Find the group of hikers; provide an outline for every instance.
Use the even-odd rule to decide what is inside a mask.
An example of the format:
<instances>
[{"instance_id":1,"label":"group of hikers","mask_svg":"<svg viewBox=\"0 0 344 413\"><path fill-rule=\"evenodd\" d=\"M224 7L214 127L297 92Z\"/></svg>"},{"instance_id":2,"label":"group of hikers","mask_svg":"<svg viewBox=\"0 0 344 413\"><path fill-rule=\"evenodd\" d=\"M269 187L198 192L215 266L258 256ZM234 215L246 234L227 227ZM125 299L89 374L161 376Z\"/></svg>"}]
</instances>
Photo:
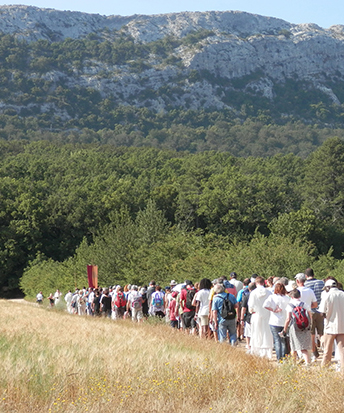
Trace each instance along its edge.
<instances>
[{"instance_id":1,"label":"group of hikers","mask_svg":"<svg viewBox=\"0 0 344 413\"><path fill-rule=\"evenodd\" d=\"M344 294L342 285L332 276L322 280L316 279L312 268L307 268L303 273L299 273L291 280L285 277L271 277L267 279L254 274L240 282L235 272L231 272L229 281L225 275L212 281L206 278L194 284L189 280L179 284L173 279L168 286L163 288L152 280L148 286L127 285L123 287L119 285L108 288L86 288L69 291L64 297L68 312L72 314L109 317L113 319L130 318L136 322L141 322L150 317L157 317L166 321L173 328L196 334L203 338L210 338L220 342L228 341L234 347L241 341L246 340L246 348L248 353L272 359L274 348L277 360L282 363L289 355L307 367L319 358L319 349L323 348L322 366L329 365L334 354L338 372L344 365ZM51 306L57 305L63 301L61 292L58 290L48 297ZM37 295L37 302L43 303L43 296L41 292Z\"/></svg>"}]
</instances>

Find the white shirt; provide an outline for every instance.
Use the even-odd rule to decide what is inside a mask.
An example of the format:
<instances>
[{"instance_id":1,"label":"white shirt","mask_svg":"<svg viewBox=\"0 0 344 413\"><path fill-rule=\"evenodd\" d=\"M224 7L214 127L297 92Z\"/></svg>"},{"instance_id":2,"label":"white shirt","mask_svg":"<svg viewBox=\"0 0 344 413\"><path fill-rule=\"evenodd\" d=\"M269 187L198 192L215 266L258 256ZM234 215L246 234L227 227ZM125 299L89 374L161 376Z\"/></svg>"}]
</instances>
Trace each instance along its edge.
<instances>
[{"instance_id":1,"label":"white shirt","mask_svg":"<svg viewBox=\"0 0 344 413\"><path fill-rule=\"evenodd\" d=\"M234 278L232 278L228 281L236 287L237 293L242 289L243 289L243 283L241 281Z\"/></svg>"},{"instance_id":2,"label":"white shirt","mask_svg":"<svg viewBox=\"0 0 344 413\"><path fill-rule=\"evenodd\" d=\"M70 292L68 292L65 296L65 300L67 304L70 304L72 300L73 296L74 295Z\"/></svg>"},{"instance_id":3,"label":"white shirt","mask_svg":"<svg viewBox=\"0 0 344 413\"><path fill-rule=\"evenodd\" d=\"M321 313L325 313L326 317L324 321L324 330L326 334L344 334L344 292L335 288L331 288L327 294L323 296L320 304L319 311Z\"/></svg>"},{"instance_id":4,"label":"white shirt","mask_svg":"<svg viewBox=\"0 0 344 413\"><path fill-rule=\"evenodd\" d=\"M54 298L55 304L58 302L62 293L60 291L56 291L54 295Z\"/></svg>"},{"instance_id":5,"label":"white shirt","mask_svg":"<svg viewBox=\"0 0 344 413\"><path fill-rule=\"evenodd\" d=\"M88 296L88 301L91 305L93 303L95 294L94 291L91 291Z\"/></svg>"},{"instance_id":6,"label":"white shirt","mask_svg":"<svg viewBox=\"0 0 344 413\"><path fill-rule=\"evenodd\" d=\"M200 302L200 305L198 313L199 316L208 316L209 314L209 294L210 290L205 289L201 289L203 290L198 291L195 296L195 300Z\"/></svg>"},{"instance_id":7,"label":"white shirt","mask_svg":"<svg viewBox=\"0 0 344 413\"><path fill-rule=\"evenodd\" d=\"M263 303L264 308L270 307L275 311L278 307L283 311L277 312L270 311L269 325L274 326L283 327L285 323L286 317L287 316L286 309L287 306L290 301L290 297L286 295L272 294L265 300L264 305Z\"/></svg>"},{"instance_id":8,"label":"white shirt","mask_svg":"<svg viewBox=\"0 0 344 413\"><path fill-rule=\"evenodd\" d=\"M301 295L300 300L309 306L310 310L313 302L317 302L317 300L314 291L310 288L302 286L298 286L297 288L300 292Z\"/></svg>"},{"instance_id":9,"label":"white shirt","mask_svg":"<svg viewBox=\"0 0 344 413\"><path fill-rule=\"evenodd\" d=\"M292 313L294 309L293 305L294 307L298 306L302 301L304 303L303 308L309 312L311 311L311 307L300 298L301 299L298 299L292 298L286 308L286 312L288 313Z\"/></svg>"}]
</instances>

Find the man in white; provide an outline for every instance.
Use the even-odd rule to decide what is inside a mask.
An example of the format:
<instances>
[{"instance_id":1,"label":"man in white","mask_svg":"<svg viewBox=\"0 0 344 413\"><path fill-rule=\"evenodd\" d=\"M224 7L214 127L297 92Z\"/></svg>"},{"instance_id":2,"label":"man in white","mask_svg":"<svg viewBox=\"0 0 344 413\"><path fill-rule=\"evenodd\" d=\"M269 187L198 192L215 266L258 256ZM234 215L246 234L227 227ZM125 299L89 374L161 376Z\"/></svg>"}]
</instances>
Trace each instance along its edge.
<instances>
[{"instance_id":1,"label":"man in white","mask_svg":"<svg viewBox=\"0 0 344 413\"><path fill-rule=\"evenodd\" d=\"M134 321L141 322L143 318L142 305L142 297L140 293L138 291L138 286L134 285L133 285L130 292L128 296L127 308L127 312L131 308L132 321Z\"/></svg>"},{"instance_id":2,"label":"man in white","mask_svg":"<svg viewBox=\"0 0 344 413\"><path fill-rule=\"evenodd\" d=\"M237 293L241 290L243 289L243 282L237 279L237 274L235 272L231 272L230 277L230 283L234 285L236 289Z\"/></svg>"},{"instance_id":3,"label":"man in white","mask_svg":"<svg viewBox=\"0 0 344 413\"><path fill-rule=\"evenodd\" d=\"M93 315L92 308L92 306L95 294L93 288L89 287L88 290L89 291L85 294L86 302L86 314L89 315Z\"/></svg>"},{"instance_id":4,"label":"man in white","mask_svg":"<svg viewBox=\"0 0 344 413\"><path fill-rule=\"evenodd\" d=\"M59 290L60 289L57 289L54 295L54 301L55 307L59 302L59 300L62 294Z\"/></svg>"},{"instance_id":5,"label":"man in white","mask_svg":"<svg viewBox=\"0 0 344 413\"><path fill-rule=\"evenodd\" d=\"M310 288L304 286L304 285L306 281L306 275L303 273L299 273L295 276L297 287L297 288L300 292L301 296L301 301L305 303L311 308L317 308L318 306L317 300L314 291Z\"/></svg>"},{"instance_id":6,"label":"man in white","mask_svg":"<svg viewBox=\"0 0 344 413\"><path fill-rule=\"evenodd\" d=\"M38 304L42 304L43 302L43 295L41 290L37 295L36 297L36 301Z\"/></svg>"},{"instance_id":7,"label":"man in white","mask_svg":"<svg viewBox=\"0 0 344 413\"><path fill-rule=\"evenodd\" d=\"M251 354L260 355L258 356L272 358L273 339L269 324L270 313L263 305L268 296L272 294L265 286L264 279L260 277L255 278L256 288L250 294L248 305L249 310L252 314L251 321Z\"/></svg>"},{"instance_id":8,"label":"man in white","mask_svg":"<svg viewBox=\"0 0 344 413\"><path fill-rule=\"evenodd\" d=\"M73 296L72 292L71 291L70 289L67 294L66 294L64 298L66 303L67 309L67 310L70 314L73 313L73 308L72 310L71 304Z\"/></svg>"},{"instance_id":9,"label":"man in white","mask_svg":"<svg viewBox=\"0 0 344 413\"><path fill-rule=\"evenodd\" d=\"M324 325L324 353L322 363L322 368L330 364L332 355L334 340L336 340L340 359L340 365L341 371L343 374L344 362L344 292L338 289L336 281L332 280L327 280L325 284L325 288L328 292L321 301L319 309L319 312L324 314L325 318Z\"/></svg>"}]
</instances>

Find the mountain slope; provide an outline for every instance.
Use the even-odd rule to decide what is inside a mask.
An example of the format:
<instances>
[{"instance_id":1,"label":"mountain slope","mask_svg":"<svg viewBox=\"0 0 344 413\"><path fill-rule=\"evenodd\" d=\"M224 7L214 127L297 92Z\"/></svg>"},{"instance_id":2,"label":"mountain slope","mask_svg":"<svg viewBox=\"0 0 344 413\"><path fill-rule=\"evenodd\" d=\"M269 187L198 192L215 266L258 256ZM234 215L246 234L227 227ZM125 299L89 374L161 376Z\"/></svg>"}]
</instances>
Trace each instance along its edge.
<instances>
[{"instance_id":1,"label":"mountain slope","mask_svg":"<svg viewBox=\"0 0 344 413\"><path fill-rule=\"evenodd\" d=\"M0 115L34 118L38 128L66 129L87 127L96 130L107 128L113 129L130 121L118 113L118 108L136 108L159 114L188 110L213 112L225 111L227 118L244 120L255 115L280 122L294 120L343 127L344 77L344 26L337 25L325 30L314 24L292 24L279 19L238 12L186 12L160 15L108 16L22 6L0 6L0 61L2 65L0 76ZM138 124L137 129L144 132Z\"/></svg>"}]
</instances>

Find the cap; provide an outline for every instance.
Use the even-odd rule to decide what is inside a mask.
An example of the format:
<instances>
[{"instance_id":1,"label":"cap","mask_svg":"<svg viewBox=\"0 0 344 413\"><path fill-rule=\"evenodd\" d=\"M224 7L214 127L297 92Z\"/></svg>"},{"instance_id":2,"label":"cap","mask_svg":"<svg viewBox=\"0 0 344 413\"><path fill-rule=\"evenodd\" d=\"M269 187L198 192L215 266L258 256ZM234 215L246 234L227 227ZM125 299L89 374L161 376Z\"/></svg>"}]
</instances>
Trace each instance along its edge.
<instances>
[{"instance_id":1,"label":"cap","mask_svg":"<svg viewBox=\"0 0 344 413\"><path fill-rule=\"evenodd\" d=\"M326 281L324 287L336 287L336 285L337 285L335 280L330 279Z\"/></svg>"},{"instance_id":2,"label":"cap","mask_svg":"<svg viewBox=\"0 0 344 413\"><path fill-rule=\"evenodd\" d=\"M236 278L237 276L236 272L231 272L230 275L231 278Z\"/></svg>"},{"instance_id":3,"label":"cap","mask_svg":"<svg viewBox=\"0 0 344 413\"><path fill-rule=\"evenodd\" d=\"M174 298L178 296L178 292L177 291L173 291L172 293L172 297Z\"/></svg>"},{"instance_id":4,"label":"cap","mask_svg":"<svg viewBox=\"0 0 344 413\"><path fill-rule=\"evenodd\" d=\"M170 283L171 286L176 286L177 284L178 283L174 280L173 279Z\"/></svg>"},{"instance_id":5,"label":"cap","mask_svg":"<svg viewBox=\"0 0 344 413\"><path fill-rule=\"evenodd\" d=\"M302 281L306 281L306 277L304 273L298 273L294 278L297 280Z\"/></svg>"}]
</instances>

